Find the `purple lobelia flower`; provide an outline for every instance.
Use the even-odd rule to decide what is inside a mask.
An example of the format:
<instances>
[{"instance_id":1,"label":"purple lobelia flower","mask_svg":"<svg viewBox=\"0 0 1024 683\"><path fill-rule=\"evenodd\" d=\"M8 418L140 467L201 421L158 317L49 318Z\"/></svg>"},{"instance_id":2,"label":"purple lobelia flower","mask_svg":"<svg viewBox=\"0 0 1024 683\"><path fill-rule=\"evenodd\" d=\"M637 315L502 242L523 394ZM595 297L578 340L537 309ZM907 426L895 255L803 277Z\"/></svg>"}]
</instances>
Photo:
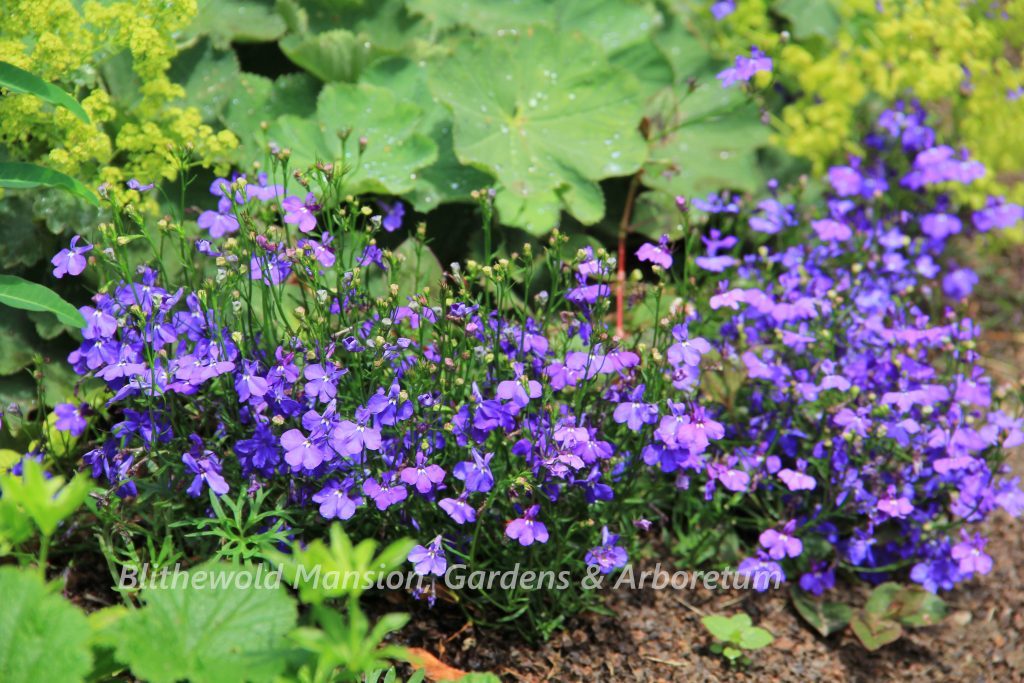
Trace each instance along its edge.
<instances>
[{"instance_id":1,"label":"purple lobelia flower","mask_svg":"<svg viewBox=\"0 0 1024 683\"><path fill-rule=\"evenodd\" d=\"M418 453L415 466L403 468L400 473L401 482L415 487L420 494L427 494L443 481L445 476L445 470L436 464L427 464L426 457L423 453Z\"/></svg>"},{"instance_id":2,"label":"purple lobelia flower","mask_svg":"<svg viewBox=\"0 0 1024 683\"><path fill-rule=\"evenodd\" d=\"M387 426L392 426L411 417L413 413L413 404L405 396L399 385L396 381L391 386L389 390L385 395L384 389L380 388L369 400L366 407L371 414L375 415L380 423Z\"/></svg>"},{"instance_id":3,"label":"purple lobelia flower","mask_svg":"<svg viewBox=\"0 0 1024 683\"><path fill-rule=\"evenodd\" d=\"M242 401L247 401L252 397L262 397L268 392L268 384L267 380L259 375L259 365L254 361L243 360L242 365L242 370L238 373L235 383L235 388L239 398Z\"/></svg>"},{"instance_id":4,"label":"purple lobelia flower","mask_svg":"<svg viewBox=\"0 0 1024 683\"><path fill-rule=\"evenodd\" d=\"M327 459L323 450L311 437L307 437L299 429L291 429L282 434L280 442L285 451L285 461L295 471L303 469L314 469Z\"/></svg>"},{"instance_id":5,"label":"purple lobelia flower","mask_svg":"<svg viewBox=\"0 0 1024 683\"><path fill-rule=\"evenodd\" d=\"M379 482L373 476L364 481L362 488L363 493L371 498L378 509L382 511L393 505L400 503L406 499L408 495L405 485L394 483L394 472L386 472Z\"/></svg>"},{"instance_id":6,"label":"purple lobelia flower","mask_svg":"<svg viewBox=\"0 0 1024 683\"><path fill-rule=\"evenodd\" d=\"M229 492L229 486L221 473L221 465L219 460L212 451L204 450L202 441L197 435L193 434L189 437L192 441L192 449L182 455L182 461L195 476L187 491L188 495L192 497L199 497L202 493L204 486L209 486L210 490L219 497Z\"/></svg>"},{"instance_id":7,"label":"purple lobelia flower","mask_svg":"<svg viewBox=\"0 0 1024 683\"><path fill-rule=\"evenodd\" d=\"M359 496L351 497L349 492L353 485L353 481L350 478L341 483L333 479L327 482L324 487L311 497L314 503L319 503L319 514L326 519L334 519L347 520L353 516L362 500Z\"/></svg>"},{"instance_id":8,"label":"purple lobelia flower","mask_svg":"<svg viewBox=\"0 0 1024 683\"><path fill-rule=\"evenodd\" d=\"M125 185L130 189L143 193L150 191L155 187L155 183L143 184L136 178L131 178Z\"/></svg>"},{"instance_id":9,"label":"purple lobelia flower","mask_svg":"<svg viewBox=\"0 0 1024 683\"><path fill-rule=\"evenodd\" d=\"M408 556L408 560L413 563L415 573L422 576L429 575L444 576L447 567L447 563L442 544L442 538L439 534L427 546L417 545L411 550Z\"/></svg>"},{"instance_id":10,"label":"purple lobelia flower","mask_svg":"<svg viewBox=\"0 0 1024 683\"><path fill-rule=\"evenodd\" d=\"M238 219L232 213L233 205L229 197L221 197L218 201L217 211L210 210L202 211L197 220L197 224L201 229L208 230L211 238L216 239L238 231L239 227Z\"/></svg>"},{"instance_id":11,"label":"purple lobelia flower","mask_svg":"<svg viewBox=\"0 0 1024 683\"><path fill-rule=\"evenodd\" d=\"M460 525L476 521L476 509L467 502L467 493L464 493L457 498L442 498L438 504L456 523Z\"/></svg>"},{"instance_id":12,"label":"purple lobelia flower","mask_svg":"<svg viewBox=\"0 0 1024 683\"><path fill-rule=\"evenodd\" d=\"M638 260L652 263L661 267L667 270L671 268L673 263L671 252L668 246L669 240L667 235L662 235L658 244L648 243L643 244L637 251L636 254Z\"/></svg>"},{"instance_id":13,"label":"purple lobelia flower","mask_svg":"<svg viewBox=\"0 0 1024 683\"><path fill-rule=\"evenodd\" d=\"M717 0L710 6L710 11L712 15L717 21L721 21L734 12L736 8L735 0Z\"/></svg>"},{"instance_id":14,"label":"purple lobelia flower","mask_svg":"<svg viewBox=\"0 0 1024 683\"><path fill-rule=\"evenodd\" d=\"M284 222L291 225L296 225L300 232L307 233L316 228L317 222L315 214L320 208L313 193L309 192L304 200L296 196L289 196L282 201L282 207L285 211Z\"/></svg>"},{"instance_id":15,"label":"purple lobelia flower","mask_svg":"<svg viewBox=\"0 0 1024 683\"><path fill-rule=\"evenodd\" d=\"M748 82L757 72L771 72L773 68L772 60L766 56L758 47L751 47L749 58L742 55L736 56L734 66L726 69L719 73L717 77L721 82L723 87L728 87L737 82Z\"/></svg>"},{"instance_id":16,"label":"purple lobelia flower","mask_svg":"<svg viewBox=\"0 0 1024 683\"><path fill-rule=\"evenodd\" d=\"M86 244L82 246L77 246L82 237L75 235L71 240L68 248L63 249L52 258L51 262L54 267L53 274L56 278L60 279L67 275L77 276L83 272L87 264L87 258L83 255L93 249L92 245Z\"/></svg>"},{"instance_id":17,"label":"purple lobelia flower","mask_svg":"<svg viewBox=\"0 0 1024 683\"><path fill-rule=\"evenodd\" d=\"M628 560L628 554L626 550L617 544L620 537L616 534L611 534L605 525L601 531L601 541L600 545L590 549L585 556L585 561L588 565L598 567L601 574L608 574L619 568L624 567Z\"/></svg>"},{"instance_id":18,"label":"purple lobelia flower","mask_svg":"<svg viewBox=\"0 0 1024 683\"><path fill-rule=\"evenodd\" d=\"M990 572L993 566L993 559L983 551L988 540L976 533L973 538L962 528L961 533L962 541L951 548L951 558L957 561L960 572L967 574L986 574Z\"/></svg>"},{"instance_id":19,"label":"purple lobelia flower","mask_svg":"<svg viewBox=\"0 0 1024 683\"><path fill-rule=\"evenodd\" d=\"M549 537L547 528L543 523L535 520L540 510L540 506L535 504L526 510L521 518L514 519L506 524L505 536L518 541L523 546L529 546L535 542L546 543Z\"/></svg>"},{"instance_id":20,"label":"purple lobelia flower","mask_svg":"<svg viewBox=\"0 0 1024 683\"><path fill-rule=\"evenodd\" d=\"M902 519L906 517L913 511L914 507L909 499L901 495L897 494L895 486L888 486L886 495L878 499L877 506L878 511L890 517Z\"/></svg>"},{"instance_id":21,"label":"purple lobelia flower","mask_svg":"<svg viewBox=\"0 0 1024 683\"><path fill-rule=\"evenodd\" d=\"M832 589L835 585L835 573L834 568L829 566L823 562L817 562L812 565L811 571L805 573L800 577L799 582L800 588L805 591L814 595L820 596L825 592Z\"/></svg>"},{"instance_id":22,"label":"purple lobelia flower","mask_svg":"<svg viewBox=\"0 0 1024 683\"><path fill-rule=\"evenodd\" d=\"M793 535L795 528L795 520L790 520L784 526L782 530L768 529L761 533L759 539L760 544L768 551L768 555L771 559L778 560L786 558L796 558L802 553L803 549L802 541Z\"/></svg>"},{"instance_id":23,"label":"purple lobelia flower","mask_svg":"<svg viewBox=\"0 0 1024 683\"><path fill-rule=\"evenodd\" d=\"M369 423L372 417L367 409L363 407L358 407L355 412L356 422L342 420L334 429L330 436L330 444L334 450L343 456L354 456L361 455L364 449L376 451L380 449L382 441L381 430Z\"/></svg>"},{"instance_id":24,"label":"purple lobelia flower","mask_svg":"<svg viewBox=\"0 0 1024 683\"><path fill-rule=\"evenodd\" d=\"M328 403L335 397L337 390L336 381L347 372L338 368L328 361L322 364L314 364L308 365L304 368L303 375L307 381L304 390L306 396L311 398L316 397L321 403Z\"/></svg>"},{"instance_id":25,"label":"purple lobelia flower","mask_svg":"<svg viewBox=\"0 0 1024 683\"><path fill-rule=\"evenodd\" d=\"M378 205L385 211L385 215L381 223L381 225L385 231L390 233L401 229L405 213L405 206L402 201L396 200L393 204L389 204L382 202L378 202Z\"/></svg>"},{"instance_id":26,"label":"purple lobelia flower","mask_svg":"<svg viewBox=\"0 0 1024 683\"><path fill-rule=\"evenodd\" d=\"M772 584L777 586L786 579L785 575L780 565L763 554L759 554L758 556L744 559L737 567L737 574L750 577L754 589L759 592L766 592Z\"/></svg>"},{"instance_id":27,"label":"purple lobelia flower","mask_svg":"<svg viewBox=\"0 0 1024 683\"><path fill-rule=\"evenodd\" d=\"M77 437L84 433L87 424L84 414L88 407L86 404L75 405L75 404L62 403L58 404L54 407L54 412L57 417L54 427L58 430L70 432L72 436Z\"/></svg>"},{"instance_id":28,"label":"purple lobelia flower","mask_svg":"<svg viewBox=\"0 0 1024 683\"><path fill-rule=\"evenodd\" d=\"M634 388L630 394L627 402L619 403L612 416L615 422L621 424L625 423L631 431L638 431L646 424L653 424L658 421L659 414L657 406L641 401L646 387L642 384Z\"/></svg>"},{"instance_id":29,"label":"purple lobelia flower","mask_svg":"<svg viewBox=\"0 0 1024 683\"><path fill-rule=\"evenodd\" d=\"M467 491L485 493L490 491L494 485L494 477L489 467L489 463L493 457L493 453L481 454L474 448L472 452L473 461L463 461L456 464L453 469L453 474L456 478L465 482Z\"/></svg>"},{"instance_id":30,"label":"purple lobelia flower","mask_svg":"<svg viewBox=\"0 0 1024 683\"><path fill-rule=\"evenodd\" d=\"M510 401L520 408L526 407L531 399L539 398L542 393L542 387L540 383L525 376L523 363L515 362L513 366L516 378L512 380L506 380L499 383L496 392L496 397L502 400Z\"/></svg>"}]
</instances>

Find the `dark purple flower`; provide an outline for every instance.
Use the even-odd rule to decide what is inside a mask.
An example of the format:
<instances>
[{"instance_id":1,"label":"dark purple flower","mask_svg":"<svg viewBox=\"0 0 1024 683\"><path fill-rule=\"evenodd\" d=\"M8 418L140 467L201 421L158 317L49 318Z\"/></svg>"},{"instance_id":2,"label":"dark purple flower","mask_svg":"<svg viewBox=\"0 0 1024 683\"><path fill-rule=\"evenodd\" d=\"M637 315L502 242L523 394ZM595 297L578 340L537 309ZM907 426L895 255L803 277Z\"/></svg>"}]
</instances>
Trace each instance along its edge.
<instances>
[{"instance_id":1,"label":"dark purple flower","mask_svg":"<svg viewBox=\"0 0 1024 683\"><path fill-rule=\"evenodd\" d=\"M210 490L219 497L229 492L229 486L221 473L221 465L219 460L211 451L203 449L202 441L196 436L192 435L193 446L190 451L182 455L182 461L195 476L187 491L188 495L192 497L199 497L205 485L209 486Z\"/></svg>"},{"instance_id":2,"label":"dark purple flower","mask_svg":"<svg viewBox=\"0 0 1024 683\"><path fill-rule=\"evenodd\" d=\"M586 554L585 561L588 565L598 567L601 574L608 574L619 568L624 567L628 560L628 555L625 549L618 545L618 535L609 533L607 526L603 526L601 532L601 541L600 545L590 549Z\"/></svg>"},{"instance_id":3,"label":"dark purple flower","mask_svg":"<svg viewBox=\"0 0 1024 683\"><path fill-rule=\"evenodd\" d=\"M89 407L85 404L76 405L74 404L63 403L57 404L54 408L54 412L57 417L54 427L59 430L70 432L72 436L77 437L84 433L87 426L87 422L84 416L84 411Z\"/></svg>"},{"instance_id":4,"label":"dark purple flower","mask_svg":"<svg viewBox=\"0 0 1024 683\"><path fill-rule=\"evenodd\" d=\"M402 226L405 210L405 205L400 201L396 200L393 204L389 205L383 202L378 202L378 205L386 212L381 224L384 230L390 233L399 230Z\"/></svg>"},{"instance_id":5,"label":"dark purple flower","mask_svg":"<svg viewBox=\"0 0 1024 683\"><path fill-rule=\"evenodd\" d=\"M474 449L472 452L473 460L458 462L453 469L453 474L456 478L465 482L467 491L485 493L490 491L494 485L494 477L489 467L489 463L493 457L493 452L482 455Z\"/></svg>"}]
</instances>

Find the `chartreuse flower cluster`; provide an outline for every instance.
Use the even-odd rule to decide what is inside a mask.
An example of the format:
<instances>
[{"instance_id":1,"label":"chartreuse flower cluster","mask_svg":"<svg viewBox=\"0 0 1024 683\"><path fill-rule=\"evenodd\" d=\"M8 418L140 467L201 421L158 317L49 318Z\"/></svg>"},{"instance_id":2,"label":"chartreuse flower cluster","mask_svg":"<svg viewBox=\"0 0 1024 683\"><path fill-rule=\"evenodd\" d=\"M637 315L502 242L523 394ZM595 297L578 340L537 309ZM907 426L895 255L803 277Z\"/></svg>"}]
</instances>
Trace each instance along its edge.
<instances>
[{"instance_id":1,"label":"chartreuse flower cluster","mask_svg":"<svg viewBox=\"0 0 1024 683\"><path fill-rule=\"evenodd\" d=\"M293 176L276 163L268 176L220 178L211 187L217 207L198 216L198 229L164 220L154 231L131 220L122 206L91 251L76 243L54 259L56 275L73 274L85 257L106 283L81 312L89 323L69 361L84 381L104 384L106 399L58 408L58 427L79 438L82 466L109 489L101 504L121 516L144 519L170 504L202 515L219 497L267 496L286 511L296 539L312 541L335 519L354 536L419 539L408 559L416 573L437 577L458 562L474 570L553 569L616 571L635 556L643 532L678 519L688 533L735 537L744 550L737 569L762 591L777 577L820 595L844 576L907 578L937 592L991 569L984 538L968 530L1000 507L1017 516L1024 508L1024 494L1002 465L1004 450L1024 442L1024 421L1004 411L974 349L979 327L958 310L978 279L946 246L959 236L1009 227L1020 220L1023 208L994 197L981 209L960 211L942 188L979 181L986 169L969 155L941 144L919 107L907 104L884 112L859 157L827 171L831 194L819 205L801 205L774 188L755 204L731 196L680 199L686 234L642 247L637 260L654 268L635 306L649 307L658 325L618 338L609 323L614 259L589 247L565 259L556 247L486 263L453 264L444 274L418 232L393 249L403 218L401 204L386 206L387 216L345 193L345 172L327 164ZM475 616L510 613L521 623L547 629L587 598L575 587L562 591L493 590L456 596ZM153 257L133 268L122 244L149 242Z\"/></svg>"},{"instance_id":2,"label":"chartreuse flower cluster","mask_svg":"<svg viewBox=\"0 0 1024 683\"><path fill-rule=\"evenodd\" d=\"M735 53L754 43L778 55L780 84L798 98L782 110L779 142L792 153L811 159L819 172L848 153L863 154L861 139L864 108L911 96L925 103L951 132L950 142L968 148L991 172L977 183L948 187L955 197L981 207L989 194L1003 192L1016 201L1024 200L1016 175L1024 165L1024 109L1019 104L1024 84L1024 71L1013 55L1021 50L1024 25L1024 2L1017 0L1002 3L964 2L957 0L860 0L814 3L818 7L801 9L802 3L772 3L765 0L741 0L712 3L705 11L718 28L727 53ZM783 28L777 22L779 10L788 21ZM788 31L787 40L780 38L780 27Z\"/></svg>"},{"instance_id":3,"label":"chartreuse flower cluster","mask_svg":"<svg viewBox=\"0 0 1024 683\"><path fill-rule=\"evenodd\" d=\"M172 34L187 25L196 12L196 0L144 0L140 2L74 2L70 0L12 0L4 4L4 20L0 28L0 58L74 92L91 118L87 124L63 109L52 109L32 96L8 95L0 98L0 142L9 157L32 161L93 183L109 182L123 189L123 180L135 176L161 180L175 177L179 170L178 150L191 147L193 162L206 166L221 164L237 143L235 136L225 131L218 132L203 123L198 109L177 103L186 95L182 86L171 81L167 74L177 50Z\"/></svg>"}]
</instances>

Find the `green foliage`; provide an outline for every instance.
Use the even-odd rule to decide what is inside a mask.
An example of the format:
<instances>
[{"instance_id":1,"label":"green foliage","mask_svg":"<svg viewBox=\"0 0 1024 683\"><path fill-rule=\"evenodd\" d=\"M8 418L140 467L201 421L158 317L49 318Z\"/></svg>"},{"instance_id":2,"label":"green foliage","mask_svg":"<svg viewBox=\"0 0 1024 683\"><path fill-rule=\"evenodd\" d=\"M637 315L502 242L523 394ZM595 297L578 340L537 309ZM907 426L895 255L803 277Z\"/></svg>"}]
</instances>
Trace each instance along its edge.
<instances>
[{"instance_id":1,"label":"green foliage","mask_svg":"<svg viewBox=\"0 0 1024 683\"><path fill-rule=\"evenodd\" d=\"M88 621L80 611L51 590L37 574L8 566L0 568L0 643L0 675L5 683L74 683L81 680L90 670L92 659L89 645L90 633Z\"/></svg>"},{"instance_id":2,"label":"green foliage","mask_svg":"<svg viewBox=\"0 0 1024 683\"><path fill-rule=\"evenodd\" d=\"M217 78L218 63L197 61L185 81L192 102L205 111L203 89L193 97L194 81L219 83L216 96L229 102L217 117L242 139L235 161L244 166L264 158L268 141L289 149L294 167L322 160L347 170L346 193L372 192L402 196L423 212L448 203L470 201L472 191L494 186L499 223L541 236L563 222L563 212L583 226L601 223L608 207L623 203L602 181L640 174L641 187L657 195L705 193L724 188L753 191L765 178L758 153L769 135L758 110L738 88L724 91L713 76L722 64L702 39L689 11L674 4L620 0L485 2L277 0L272 14L268 0L235 0L216 10L204 3L188 35L210 38L213 47L226 47L234 17L253 17L254 29L242 41L276 40L281 51L305 74L267 78L240 72L233 80ZM278 74L281 64L248 60L247 68Z\"/></svg>"},{"instance_id":3,"label":"green foliage","mask_svg":"<svg viewBox=\"0 0 1024 683\"><path fill-rule=\"evenodd\" d=\"M486 170L497 178L499 188L495 203L503 223L543 235L557 224L562 208L586 225L595 223L605 216L604 197L597 180L635 173L646 158L646 144L636 127L623 126L623 122L639 122L642 113L638 84L628 72L607 63L598 46L578 36L567 37L540 28L531 33L476 39L439 64L428 80L433 93L453 110L455 152L461 162Z\"/></svg>"},{"instance_id":4,"label":"green foliage","mask_svg":"<svg viewBox=\"0 0 1024 683\"><path fill-rule=\"evenodd\" d=\"M897 640L902 636L904 627L913 628L938 624L945 615L945 604L942 599L918 586L904 586L891 582L887 582L875 587L863 608L851 616L850 624L852 631L867 649L873 651Z\"/></svg>"},{"instance_id":5,"label":"green foliage","mask_svg":"<svg viewBox=\"0 0 1024 683\"><path fill-rule=\"evenodd\" d=\"M45 81L33 74L4 61L0 61L0 86L14 93L31 94L53 105L66 108L84 123L89 124L91 119L76 99L60 88Z\"/></svg>"},{"instance_id":6,"label":"green foliage","mask_svg":"<svg viewBox=\"0 0 1024 683\"><path fill-rule=\"evenodd\" d=\"M753 625L749 616L744 613L739 613L729 617L718 615L709 615L702 618L701 622L716 640L712 647L712 651L722 654L729 662L740 663L745 659L744 650L755 650L763 648L772 643L774 639L771 633L765 629Z\"/></svg>"},{"instance_id":7,"label":"green foliage","mask_svg":"<svg viewBox=\"0 0 1024 683\"><path fill-rule=\"evenodd\" d=\"M86 322L79 311L50 289L16 276L0 274L0 303L11 307L30 311L51 313L63 324L77 328L85 327Z\"/></svg>"},{"instance_id":8,"label":"green foliage","mask_svg":"<svg viewBox=\"0 0 1024 683\"><path fill-rule=\"evenodd\" d=\"M245 491L240 492L237 498L219 497L210 492L209 497L214 516L199 518L173 525L195 528L190 537L207 537L216 541L215 558L232 561L251 561L261 556L265 548L276 543L288 542L287 524L290 520L289 514L280 508L267 506L269 493L261 488L252 495Z\"/></svg>"},{"instance_id":9,"label":"green foliage","mask_svg":"<svg viewBox=\"0 0 1024 683\"><path fill-rule=\"evenodd\" d=\"M208 585L200 587L190 580L168 588L154 586L142 591L145 606L128 614L115 626L117 658L128 664L136 675L154 683L171 683L184 679L199 683L222 683L273 680L285 664L281 651L284 636L296 623L296 608L283 587L257 585L256 568L209 564L198 567L192 572L209 577Z\"/></svg>"},{"instance_id":10,"label":"green foliage","mask_svg":"<svg viewBox=\"0 0 1024 683\"><path fill-rule=\"evenodd\" d=\"M356 85L337 83L326 86L319 94L316 119L289 115L282 116L270 127L270 139L286 141L292 152L292 160L299 165L310 165L317 161L340 163L346 173L345 191L355 193L372 192L398 195L413 189L417 171L437 160L437 147L433 141L415 129L422 112L414 103L401 101L391 91L364 84Z\"/></svg>"},{"instance_id":11,"label":"green foliage","mask_svg":"<svg viewBox=\"0 0 1024 683\"><path fill-rule=\"evenodd\" d=\"M853 612L852 608L848 604L814 600L806 593L794 587L791 592L792 603L798 614L813 628L824 637L843 630L850 622Z\"/></svg>"},{"instance_id":12,"label":"green foliage","mask_svg":"<svg viewBox=\"0 0 1024 683\"><path fill-rule=\"evenodd\" d=\"M396 541L377 553L378 543L372 539L365 539L354 546L339 524L331 524L329 532L329 544L318 538L302 548L295 547L290 555L274 551L267 555L273 562L281 567L286 580L298 589L300 598L305 603L320 604L330 599L344 597L360 597L366 588L360 577L375 577L387 574L404 563L414 543L408 540ZM337 576L339 581L323 581L324 576Z\"/></svg>"},{"instance_id":13,"label":"green foliage","mask_svg":"<svg viewBox=\"0 0 1024 683\"><path fill-rule=\"evenodd\" d=\"M43 466L32 458L23 458L22 463L22 472L21 476L10 473L0 475L0 489L4 501L9 501L33 521L42 534L49 537L55 532L58 524L81 506L93 486L88 476L76 476L66 484L64 478L60 476L45 477Z\"/></svg>"},{"instance_id":14,"label":"green foliage","mask_svg":"<svg viewBox=\"0 0 1024 683\"><path fill-rule=\"evenodd\" d=\"M61 188L85 200L94 206L98 206L98 200L94 193L76 180L62 173L26 162L0 162L0 188L17 189L33 189L43 187L50 187Z\"/></svg>"}]
</instances>

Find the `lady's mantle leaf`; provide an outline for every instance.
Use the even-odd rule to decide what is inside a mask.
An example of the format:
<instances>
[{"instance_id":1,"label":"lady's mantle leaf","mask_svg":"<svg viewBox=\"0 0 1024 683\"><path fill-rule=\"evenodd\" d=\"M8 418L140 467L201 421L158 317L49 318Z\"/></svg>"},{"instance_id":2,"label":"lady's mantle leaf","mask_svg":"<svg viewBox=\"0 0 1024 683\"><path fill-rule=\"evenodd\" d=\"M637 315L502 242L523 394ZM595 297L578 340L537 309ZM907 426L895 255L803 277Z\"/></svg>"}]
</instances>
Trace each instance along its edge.
<instances>
[{"instance_id":1,"label":"lady's mantle leaf","mask_svg":"<svg viewBox=\"0 0 1024 683\"><path fill-rule=\"evenodd\" d=\"M503 222L541 235L554 227L563 208L585 224L594 224L604 216L603 195L597 183L600 179L633 174L646 158L646 143L636 128L642 117L638 85L632 75L608 63L599 46L577 35L564 36L541 28L522 34L480 38L458 47L450 57L433 67L429 76L430 89L453 111L455 151L460 161L495 175L500 185L496 202Z\"/></svg>"},{"instance_id":2,"label":"lady's mantle leaf","mask_svg":"<svg viewBox=\"0 0 1024 683\"><path fill-rule=\"evenodd\" d=\"M90 630L86 617L73 606L58 595L51 593L37 575L8 566L0 568L0 643L0 678L6 683L74 683L83 679L90 669L92 660L89 644Z\"/></svg>"},{"instance_id":3,"label":"lady's mantle leaf","mask_svg":"<svg viewBox=\"0 0 1024 683\"><path fill-rule=\"evenodd\" d=\"M173 588L170 575L166 582L167 588L153 587L142 591L145 606L124 618L116 626L118 633L116 657L129 665L135 676L153 683L173 683L182 679L196 683L227 683L274 680L285 662L280 650L286 634L295 626L296 607L282 586L266 587L267 567L263 571L257 584L256 568L234 568L222 565L209 564L190 570L192 578L203 572L207 578L203 586L181 580ZM247 582L254 587L245 588Z\"/></svg>"},{"instance_id":4,"label":"lady's mantle leaf","mask_svg":"<svg viewBox=\"0 0 1024 683\"><path fill-rule=\"evenodd\" d=\"M399 100L394 94L384 89L364 84L333 83L324 87L319 96L316 120L283 115L271 126L268 137L291 149L293 164L300 167L320 160L342 165L346 171L345 192L355 194L367 193L402 194L414 188L418 170L437 160L437 146L431 139L415 131L422 112L416 104ZM360 153L361 139L365 140L366 148Z\"/></svg>"}]
</instances>

